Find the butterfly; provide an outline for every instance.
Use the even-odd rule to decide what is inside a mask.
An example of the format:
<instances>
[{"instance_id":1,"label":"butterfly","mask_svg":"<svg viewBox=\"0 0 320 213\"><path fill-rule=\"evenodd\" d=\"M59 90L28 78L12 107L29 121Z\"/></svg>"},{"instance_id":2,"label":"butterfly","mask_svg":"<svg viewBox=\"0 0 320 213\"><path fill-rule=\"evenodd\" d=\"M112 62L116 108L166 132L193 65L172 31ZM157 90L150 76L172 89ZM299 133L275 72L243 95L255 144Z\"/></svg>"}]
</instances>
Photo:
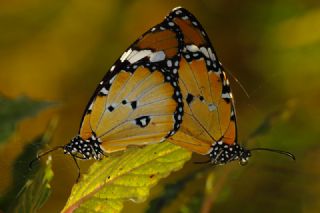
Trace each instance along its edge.
<instances>
[{"instance_id":1,"label":"butterfly","mask_svg":"<svg viewBox=\"0 0 320 213\"><path fill-rule=\"evenodd\" d=\"M108 71L99 84L89 102L83 115L79 133L67 144L53 149L63 148L65 154L69 154L75 159L101 159L105 153L110 153L127 149L130 144L139 146L167 141L199 154L208 155L212 164L217 165L239 160L242 165L247 162L253 150L264 150L276 152L295 158L290 152L265 148L246 149L238 144L235 105L229 82L223 67L219 60L205 31L197 19L186 9L179 7L172 10L161 23L153 27L136 40L119 58Z\"/></svg>"}]
</instances>

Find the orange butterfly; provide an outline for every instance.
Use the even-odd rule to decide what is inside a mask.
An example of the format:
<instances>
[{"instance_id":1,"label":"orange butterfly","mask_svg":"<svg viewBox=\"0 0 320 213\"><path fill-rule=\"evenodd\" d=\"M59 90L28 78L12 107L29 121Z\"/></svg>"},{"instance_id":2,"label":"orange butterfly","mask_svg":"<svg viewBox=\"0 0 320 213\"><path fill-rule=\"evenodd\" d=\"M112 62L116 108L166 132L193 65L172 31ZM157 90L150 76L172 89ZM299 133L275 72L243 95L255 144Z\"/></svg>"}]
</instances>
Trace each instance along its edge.
<instances>
[{"instance_id":1,"label":"orange butterfly","mask_svg":"<svg viewBox=\"0 0 320 213\"><path fill-rule=\"evenodd\" d=\"M209 39L201 25L193 15L184 8L175 8L161 23L155 26L145 33L126 50L105 75L88 104L83 117L79 134L66 145L54 148L62 148L66 154L70 154L73 158L90 159L101 159L104 152L109 153L126 149L130 145L142 145L161 142L166 140L194 152L204 155L209 155L212 164L223 164L239 159L242 164L247 162L251 152L238 145L236 118L234 103L229 83L223 68L217 57ZM291 153L265 148L257 148L252 150L268 150L294 157Z\"/></svg>"}]
</instances>

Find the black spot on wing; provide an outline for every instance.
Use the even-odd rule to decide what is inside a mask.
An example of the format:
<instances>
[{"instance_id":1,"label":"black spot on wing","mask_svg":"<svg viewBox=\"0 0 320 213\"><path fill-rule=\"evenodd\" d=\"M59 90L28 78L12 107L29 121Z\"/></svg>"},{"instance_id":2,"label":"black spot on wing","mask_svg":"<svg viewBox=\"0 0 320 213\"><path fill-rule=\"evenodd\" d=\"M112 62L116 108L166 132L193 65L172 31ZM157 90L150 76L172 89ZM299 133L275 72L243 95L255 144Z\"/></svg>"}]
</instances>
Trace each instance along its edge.
<instances>
[{"instance_id":1,"label":"black spot on wing","mask_svg":"<svg viewBox=\"0 0 320 213\"><path fill-rule=\"evenodd\" d=\"M142 116L140 117L135 119L135 123L139 126L142 127L146 127L150 122L151 118L148 116Z\"/></svg>"},{"instance_id":2,"label":"black spot on wing","mask_svg":"<svg viewBox=\"0 0 320 213\"><path fill-rule=\"evenodd\" d=\"M111 104L108 108L108 111L112 112L114 109L114 108Z\"/></svg>"},{"instance_id":3,"label":"black spot on wing","mask_svg":"<svg viewBox=\"0 0 320 213\"><path fill-rule=\"evenodd\" d=\"M136 109L137 107L137 101L132 101L131 104L132 109Z\"/></svg>"},{"instance_id":4,"label":"black spot on wing","mask_svg":"<svg viewBox=\"0 0 320 213\"><path fill-rule=\"evenodd\" d=\"M188 93L187 98L186 97L187 104L189 104L193 101L194 97L192 94Z\"/></svg>"}]
</instances>

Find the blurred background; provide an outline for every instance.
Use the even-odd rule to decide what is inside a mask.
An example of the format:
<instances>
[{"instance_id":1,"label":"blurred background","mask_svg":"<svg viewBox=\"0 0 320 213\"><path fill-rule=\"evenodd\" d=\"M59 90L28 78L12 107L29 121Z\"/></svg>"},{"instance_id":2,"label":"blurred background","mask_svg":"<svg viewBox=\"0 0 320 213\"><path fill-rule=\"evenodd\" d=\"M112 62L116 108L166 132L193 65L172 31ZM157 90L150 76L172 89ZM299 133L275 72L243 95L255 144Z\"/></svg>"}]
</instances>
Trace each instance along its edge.
<instances>
[{"instance_id":1,"label":"blurred background","mask_svg":"<svg viewBox=\"0 0 320 213\"><path fill-rule=\"evenodd\" d=\"M150 199L140 205L128 201L123 212L152 212L152 200L168 197L168 185L177 194L159 206L162 212L290 212L320 212L320 126L320 2L316 0L273 0L269 1L235 0L162 1L148 0L94 0L90 1L60 0L15 0L0 2L0 94L4 97L15 100L23 96L37 102L55 103L33 115L19 121L13 133L0 143L0 197L6 193L13 182L13 166L27 145L33 141L46 130L50 121L55 117L59 120L48 147L66 144L77 133L83 111L96 86L113 63L132 42L152 26L162 21L163 17L176 6L184 6L196 16L207 32L221 61L227 69L235 98L238 118L239 140L244 142L248 148L259 147L269 147L290 151L296 155L296 162L274 153L256 152L246 167L242 167L235 163L210 170L188 179L193 171L206 165L195 165L191 162L206 158L194 155L192 161L187 163L183 169L160 182L152 191ZM58 212L63 208L77 175L77 170L72 159L57 151L53 156L53 170L55 175L52 181L52 195L43 207L41 212ZM81 162L81 166L84 172L91 162ZM177 187L177 183L183 183L181 188Z\"/></svg>"}]
</instances>

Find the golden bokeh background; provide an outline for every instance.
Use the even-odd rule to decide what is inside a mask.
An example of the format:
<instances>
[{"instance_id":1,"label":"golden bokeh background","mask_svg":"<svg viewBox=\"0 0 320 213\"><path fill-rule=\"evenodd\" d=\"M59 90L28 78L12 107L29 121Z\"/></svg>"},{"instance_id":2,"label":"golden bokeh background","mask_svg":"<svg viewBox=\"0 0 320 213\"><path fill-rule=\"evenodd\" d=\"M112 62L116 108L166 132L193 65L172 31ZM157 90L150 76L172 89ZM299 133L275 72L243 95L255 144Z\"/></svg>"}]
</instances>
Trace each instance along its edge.
<instances>
[{"instance_id":1,"label":"golden bokeh background","mask_svg":"<svg viewBox=\"0 0 320 213\"><path fill-rule=\"evenodd\" d=\"M240 141L244 141L272 112L281 110L268 133L248 143L248 147L271 147L293 152L297 158L296 163L272 153L255 153L247 167L241 167L236 163L219 168L215 172L190 182L177 199L165 208L164 212L191 212L189 205L195 195L205 193L207 186L211 179L221 188L211 207L211 212L320 212L320 180L320 56L320 2L316 0L284 0L262 1L245 0L241 1L205 0L165 1L145 0L94 0L90 1L62 0L14 0L0 2L0 93L12 98L24 95L36 100L56 101L57 106L44 110L36 116L22 121L7 143L0 146L0 195L5 193L12 180L11 170L14 161L26 145L43 132L52 118L59 116L59 122L50 147L67 143L77 132L83 111L96 86L108 69L129 45L144 32L157 23L174 7L183 6L194 14L206 30L222 63L235 78L230 77L237 108ZM52 195L40 212L57 212L61 210L67 199L77 174L76 168L71 158L60 153L53 153L54 178L52 182ZM191 162L152 189L151 197L156 197L162 192L165 183L173 183L199 165L195 165ZM135 204L128 201L123 212L143 212L148 205L148 201L142 204ZM230 168L235 171L233 176L221 183L221 175ZM82 162L81 167L85 170L91 162ZM204 199L199 201L198 207L203 208ZM245 94L241 85L245 88L250 97ZM204 159L196 155L195 159ZM235 82L236 77L240 83Z\"/></svg>"}]
</instances>

